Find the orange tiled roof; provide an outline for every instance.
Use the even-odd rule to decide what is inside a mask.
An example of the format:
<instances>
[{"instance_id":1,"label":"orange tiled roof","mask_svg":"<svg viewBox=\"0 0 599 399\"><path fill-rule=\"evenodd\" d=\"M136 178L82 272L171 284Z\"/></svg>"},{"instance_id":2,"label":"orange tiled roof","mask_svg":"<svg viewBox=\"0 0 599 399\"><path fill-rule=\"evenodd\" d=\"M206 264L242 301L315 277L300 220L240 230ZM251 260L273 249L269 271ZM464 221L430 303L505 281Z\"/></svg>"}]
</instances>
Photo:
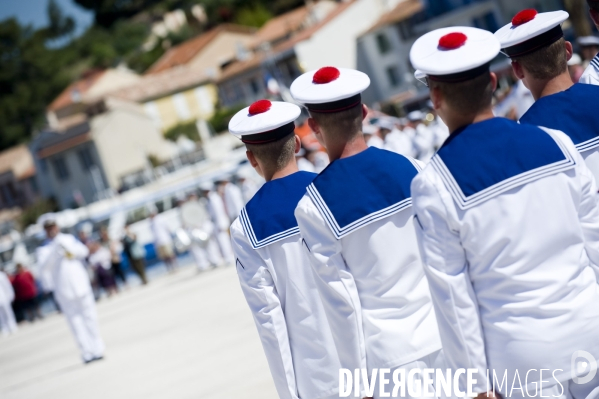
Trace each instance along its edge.
<instances>
[{"instance_id":1,"label":"orange tiled roof","mask_svg":"<svg viewBox=\"0 0 599 399\"><path fill-rule=\"evenodd\" d=\"M301 28L305 21L308 15L308 7L303 6L271 19L257 31L253 38L252 48L264 42L272 42L295 32Z\"/></svg>"},{"instance_id":2,"label":"orange tiled roof","mask_svg":"<svg viewBox=\"0 0 599 399\"><path fill-rule=\"evenodd\" d=\"M96 70L89 73L84 77L74 82L65 89L59 96L54 99L47 109L50 111L55 111L75 103L74 98L73 100L74 93L78 93L81 98L98 80L105 72L104 70Z\"/></svg>"},{"instance_id":3,"label":"orange tiled roof","mask_svg":"<svg viewBox=\"0 0 599 399\"><path fill-rule=\"evenodd\" d=\"M20 145L4 151L0 153L0 173L5 173L11 170L16 179L19 180L33 176L35 173L35 168L32 156L26 145Z\"/></svg>"},{"instance_id":4,"label":"orange tiled roof","mask_svg":"<svg viewBox=\"0 0 599 399\"><path fill-rule=\"evenodd\" d=\"M222 24L209 31L199 35L170 49L157 61L149 68L146 74L154 74L177 66L186 64L190 61L221 32L229 32L250 34L254 32L253 28L232 24Z\"/></svg>"}]
</instances>

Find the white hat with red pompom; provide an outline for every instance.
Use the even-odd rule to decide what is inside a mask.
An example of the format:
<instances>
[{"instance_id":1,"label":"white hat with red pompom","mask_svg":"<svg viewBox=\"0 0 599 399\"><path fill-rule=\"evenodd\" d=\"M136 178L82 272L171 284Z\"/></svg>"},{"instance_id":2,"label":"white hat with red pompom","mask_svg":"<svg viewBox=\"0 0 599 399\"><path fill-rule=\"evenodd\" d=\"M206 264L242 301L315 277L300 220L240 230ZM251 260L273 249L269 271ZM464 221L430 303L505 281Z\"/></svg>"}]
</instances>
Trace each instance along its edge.
<instances>
[{"instance_id":1,"label":"white hat with red pompom","mask_svg":"<svg viewBox=\"0 0 599 399\"><path fill-rule=\"evenodd\" d=\"M499 43L492 33L481 29L470 27L450 27L434 30L418 38L410 50L410 60L416 71L415 75L419 80L425 76L432 80L448 82L458 82L470 79L489 71L490 62L496 57L500 49Z\"/></svg>"},{"instance_id":2,"label":"white hat with red pompom","mask_svg":"<svg viewBox=\"0 0 599 399\"><path fill-rule=\"evenodd\" d=\"M303 74L294 80L290 88L291 94L295 101L305 105L310 112L323 113L328 113L339 112L361 104L361 94L370 84L370 78L364 73L357 70L327 66Z\"/></svg>"},{"instance_id":3,"label":"white hat with red pompom","mask_svg":"<svg viewBox=\"0 0 599 399\"><path fill-rule=\"evenodd\" d=\"M235 136L240 138L242 142L250 144L263 144L275 141L284 137L293 132L295 128L294 121L299 117L301 110L297 105L290 103L275 101L271 101L264 99L257 101L236 113L230 121L228 127L230 132Z\"/></svg>"},{"instance_id":4,"label":"white hat with red pompom","mask_svg":"<svg viewBox=\"0 0 599 399\"><path fill-rule=\"evenodd\" d=\"M526 55L550 45L563 37L563 33L561 25L570 15L565 11L558 11L539 13L533 9L528 9L518 12L512 19L512 21L495 32L495 37L500 41L503 53L512 58Z\"/></svg>"}]
</instances>

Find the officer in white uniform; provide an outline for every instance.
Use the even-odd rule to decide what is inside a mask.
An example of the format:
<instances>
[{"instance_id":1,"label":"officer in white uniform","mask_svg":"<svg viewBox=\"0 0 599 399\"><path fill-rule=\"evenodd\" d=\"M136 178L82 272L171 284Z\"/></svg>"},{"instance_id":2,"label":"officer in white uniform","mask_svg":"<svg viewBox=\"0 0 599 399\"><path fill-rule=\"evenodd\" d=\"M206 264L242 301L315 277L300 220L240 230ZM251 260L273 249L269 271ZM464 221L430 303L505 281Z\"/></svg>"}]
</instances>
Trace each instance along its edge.
<instances>
[{"instance_id":1,"label":"officer in white uniform","mask_svg":"<svg viewBox=\"0 0 599 399\"><path fill-rule=\"evenodd\" d=\"M599 383L599 376L588 384L576 384L571 380L577 371L570 367L575 352L582 350L599 359L599 284L599 212L594 179L568 136L558 131L521 124L493 116L491 102L497 79L489 70L490 62L499 54L500 44L490 32L474 28L456 27L435 30L419 38L411 48L410 59L414 67L427 74L434 106L449 128L451 135L424 170L413 181L411 187L422 256L436 310L446 362L453 369L478 369L474 393L485 395L496 373L499 383L505 374L509 383L494 389L504 397L520 397L522 390L510 391L517 371L524 389L532 395L543 379L543 396L585 398ZM465 389L465 380L460 379L460 388Z\"/></svg>"},{"instance_id":2,"label":"officer in white uniform","mask_svg":"<svg viewBox=\"0 0 599 399\"><path fill-rule=\"evenodd\" d=\"M11 283L4 271L0 270L0 331L4 337L5 336L14 333L18 330L14 313L11 305L15 298L15 294Z\"/></svg>"},{"instance_id":3,"label":"officer in white uniform","mask_svg":"<svg viewBox=\"0 0 599 399\"><path fill-rule=\"evenodd\" d=\"M60 233L54 214L44 214L38 221L45 229L47 236L46 242L36 250L36 255L42 274L47 268L51 272L54 285L54 294L62 312L66 317L80 349L82 358L85 363L102 359L105 347L99 332L95 302L88 275L81 261L89 254L88 248L72 235Z\"/></svg>"},{"instance_id":4,"label":"officer in white uniform","mask_svg":"<svg viewBox=\"0 0 599 399\"><path fill-rule=\"evenodd\" d=\"M218 249L218 245L213 237L214 227L207 209L206 199L199 200L196 195L193 193L188 195L187 199L180 207L180 214L183 227L185 228L191 239L190 250L196 264L198 271L204 271L211 267L217 267L223 262Z\"/></svg>"},{"instance_id":5,"label":"officer in white uniform","mask_svg":"<svg viewBox=\"0 0 599 399\"><path fill-rule=\"evenodd\" d=\"M362 128L362 132L364 135L366 142L369 147L375 147L380 149L384 148L385 143L382 138L378 136L378 130L376 126L371 124L363 124Z\"/></svg>"},{"instance_id":6,"label":"officer in white uniform","mask_svg":"<svg viewBox=\"0 0 599 399\"><path fill-rule=\"evenodd\" d=\"M590 61L588 65L578 81L580 83L596 85L599 85L599 54L596 54ZM590 16L594 23L599 29L599 2L592 0L587 0ZM593 36L596 41L597 38Z\"/></svg>"},{"instance_id":7,"label":"officer in white uniform","mask_svg":"<svg viewBox=\"0 0 599 399\"><path fill-rule=\"evenodd\" d=\"M257 172L265 178L266 182L244 208L231 227L232 242L236 258L236 267L244 294L254 317L279 397L283 399L312 398L338 398L339 359L307 257L302 248L302 241L293 212L297 203L316 174L299 170L294 155L300 148L300 139L294 132L294 122L300 114L299 106L289 103L260 100L236 114L229 123L229 131L246 143L248 159Z\"/></svg>"},{"instance_id":8,"label":"officer in white uniform","mask_svg":"<svg viewBox=\"0 0 599 399\"><path fill-rule=\"evenodd\" d=\"M420 168L417 161L389 151L368 147L360 130L362 121L367 116L367 109L361 102L361 92L369 86L370 80L366 74L355 70L329 67L301 74L290 87L294 99L307 107L311 116L308 122L327 150L331 164L313 180L296 208L295 214L316 278L343 367L352 370L365 368L370 376L374 368L404 369L407 376L410 369L435 366L440 357L441 346L428 286L419 256L414 228L409 184ZM359 392L365 396L380 397L380 389L373 392ZM386 386L384 391L391 394L391 386Z\"/></svg>"},{"instance_id":9,"label":"officer in white uniform","mask_svg":"<svg viewBox=\"0 0 599 399\"><path fill-rule=\"evenodd\" d=\"M572 82L565 60L572 56L572 45L564 41L561 25L568 17L568 13L564 11L537 13L533 10L525 10L514 17L512 22L497 31L495 35L500 42L504 53L511 58L514 72L531 91L536 101L520 119L520 123L530 124L559 130L567 134L574 143L597 180L599 176L599 113L596 109L596 102L599 97L599 87L595 86ZM543 68L551 70L551 76L541 76L535 71ZM560 50L560 56L554 60L549 61L556 47Z\"/></svg>"}]
</instances>

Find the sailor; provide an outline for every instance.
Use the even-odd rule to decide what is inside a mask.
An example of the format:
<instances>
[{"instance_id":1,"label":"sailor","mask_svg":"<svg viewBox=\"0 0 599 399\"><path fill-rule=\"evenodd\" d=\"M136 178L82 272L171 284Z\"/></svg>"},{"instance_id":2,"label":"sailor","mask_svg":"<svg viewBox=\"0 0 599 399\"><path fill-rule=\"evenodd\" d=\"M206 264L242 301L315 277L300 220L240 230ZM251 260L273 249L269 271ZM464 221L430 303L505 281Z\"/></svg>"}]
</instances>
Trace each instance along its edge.
<instances>
[{"instance_id":1,"label":"sailor","mask_svg":"<svg viewBox=\"0 0 599 399\"><path fill-rule=\"evenodd\" d=\"M14 333L18 330L15 316L11 305L15 298L15 293L11 283L8 277L2 269L0 269L0 331L4 337Z\"/></svg>"},{"instance_id":2,"label":"sailor","mask_svg":"<svg viewBox=\"0 0 599 399\"><path fill-rule=\"evenodd\" d=\"M577 40L583 60L583 64L586 68L592 60L596 57L599 52L599 37L590 35L592 36L583 36L578 38Z\"/></svg>"},{"instance_id":3,"label":"sailor","mask_svg":"<svg viewBox=\"0 0 599 399\"><path fill-rule=\"evenodd\" d=\"M378 134L378 130L376 126L372 124L368 124L364 123L362 126L362 132L364 136L366 142L369 147L384 148L384 142Z\"/></svg>"},{"instance_id":4,"label":"sailor","mask_svg":"<svg viewBox=\"0 0 599 399\"><path fill-rule=\"evenodd\" d=\"M68 323L80 349L82 358L85 363L102 359L104 354L104 344L100 335L98 326L96 308L89 277L81 261L89 255L88 248L71 234L60 233L54 214L45 214L39 217L38 223L42 225L47 235L47 240L36 251L36 258L43 274L47 268L51 272L54 285L54 294L62 312L66 316Z\"/></svg>"},{"instance_id":5,"label":"sailor","mask_svg":"<svg viewBox=\"0 0 599 399\"><path fill-rule=\"evenodd\" d=\"M408 120L415 125L416 135L413 141L417 154L417 159L427 164L434 154L435 150L435 132L423 123L426 116L421 110L411 111L407 116Z\"/></svg>"},{"instance_id":6,"label":"sailor","mask_svg":"<svg viewBox=\"0 0 599 399\"><path fill-rule=\"evenodd\" d=\"M244 205L243 195L239 187L231 182L231 175L225 175L216 181L216 191L221 196L224 203L225 209L230 220L233 221L237 216L243 207Z\"/></svg>"},{"instance_id":7,"label":"sailor","mask_svg":"<svg viewBox=\"0 0 599 399\"><path fill-rule=\"evenodd\" d=\"M451 134L422 173L416 176L411 185L419 242L439 325L445 359L451 369L478 369L473 392L483 397L492 387L494 375L498 378L494 389L504 397L520 397L522 390L530 396L542 383L544 396L584 398L599 382L599 376L589 383L578 385L571 381L576 372L570 365L579 350L599 359L599 284L599 213L594 178L569 138L561 132L494 117L491 104L498 77L489 70L490 63L499 53L500 43L489 31L468 27L451 27L432 31L417 39L410 52L411 64L426 74L434 107L448 126ZM466 390L465 378L460 378L460 389ZM504 375L510 383L498 387ZM517 391L510 389L515 378Z\"/></svg>"},{"instance_id":8,"label":"sailor","mask_svg":"<svg viewBox=\"0 0 599 399\"><path fill-rule=\"evenodd\" d=\"M223 262L219 252L218 245L213 237L214 225L210 219L205 198L199 199L194 192L188 194L187 199L180 207L180 213L182 225L186 230L191 240L189 249L196 264L197 270L201 272L207 270L211 267L216 268Z\"/></svg>"},{"instance_id":9,"label":"sailor","mask_svg":"<svg viewBox=\"0 0 599 399\"><path fill-rule=\"evenodd\" d=\"M594 104L599 96L599 86L572 83L567 67L567 62L572 55L572 45L564 40L561 25L568 17L568 13L564 11L540 13L530 9L519 12L510 23L499 30L494 34L500 42L504 53L511 58L513 71L531 91L536 101L520 119L521 123L536 125L558 130L567 134L574 143L597 180L599 176L599 115Z\"/></svg>"},{"instance_id":10,"label":"sailor","mask_svg":"<svg viewBox=\"0 0 599 399\"><path fill-rule=\"evenodd\" d=\"M421 263L412 218L410 183L421 167L417 161L389 151L367 146L361 131L362 123L368 111L361 101L361 93L371 84L367 74L354 70L330 67L304 73L292 83L290 90L295 101L305 105L310 114L309 125L324 145L331 161L330 165L314 179L296 208L295 214L315 275L343 368L352 370L365 369L371 378L374 369L403 369L407 375L411 369L433 367L440 358L441 345L427 283ZM353 392L377 398L381 393L391 393L392 386L380 386L372 392Z\"/></svg>"},{"instance_id":11,"label":"sailor","mask_svg":"<svg viewBox=\"0 0 599 399\"><path fill-rule=\"evenodd\" d=\"M234 262L234 258L231 246L230 237L228 231L230 222L222 197L212 189L213 184L209 182L203 182L200 187L208 202L208 210L212 221L214 225L213 237L216 239L220 252L225 264L232 265Z\"/></svg>"},{"instance_id":12,"label":"sailor","mask_svg":"<svg viewBox=\"0 0 599 399\"><path fill-rule=\"evenodd\" d=\"M412 129L414 134L400 130L396 125L392 119L383 117L378 119L377 124L381 135L384 141L383 149L409 157L415 157L416 151L413 142L415 135L415 130Z\"/></svg>"},{"instance_id":13,"label":"sailor","mask_svg":"<svg viewBox=\"0 0 599 399\"><path fill-rule=\"evenodd\" d=\"M294 154L300 150L300 139L294 132L294 122L300 114L300 108L294 104L259 100L236 114L229 123L229 131L240 139L246 145L248 161L266 182L244 208L231 227L232 243L236 258L236 266L242 289L254 317L279 397L283 399L312 398L339 398L339 360L307 256L302 249L302 241L294 214L295 206L316 174L299 170Z\"/></svg>"},{"instance_id":14,"label":"sailor","mask_svg":"<svg viewBox=\"0 0 599 399\"><path fill-rule=\"evenodd\" d=\"M584 72L580 78L578 82L588 84L599 85L599 54L596 54L590 61ZM587 4L589 7L589 11L590 17L594 24L599 29L599 0L587 0ZM593 38L597 38L593 36Z\"/></svg>"}]
</instances>

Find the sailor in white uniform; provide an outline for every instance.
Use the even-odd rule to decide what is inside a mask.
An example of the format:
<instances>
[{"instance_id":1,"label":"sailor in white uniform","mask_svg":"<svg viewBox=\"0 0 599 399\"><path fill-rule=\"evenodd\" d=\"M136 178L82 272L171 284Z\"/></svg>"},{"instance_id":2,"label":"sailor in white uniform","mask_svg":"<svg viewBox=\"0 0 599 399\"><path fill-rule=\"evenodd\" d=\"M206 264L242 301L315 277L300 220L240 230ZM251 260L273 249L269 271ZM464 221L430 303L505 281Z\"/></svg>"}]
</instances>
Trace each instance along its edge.
<instances>
[{"instance_id":1,"label":"sailor in white uniform","mask_svg":"<svg viewBox=\"0 0 599 399\"><path fill-rule=\"evenodd\" d=\"M339 359L307 257L302 248L302 241L293 212L297 203L316 174L299 170L294 155L300 148L300 139L294 132L294 122L300 114L299 106L289 103L260 100L236 114L230 121L229 131L245 143L248 159L257 172L265 178L266 182L244 208L231 227L232 242L236 258L236 266L242 289L254 317L279 397L283 399L338 398Z\"/></svg>"},{"instance_id":2,"label":"sailor in white uniform","mask_svg":"<svg viewBox=\"0 0 599 399\"><path fill-rule=\"evenodd\" d=\"M316 278L343 367L352 370L365 369L371 377L374 368L404 369L407 375L412 368L433 367L440 358L441 345L428 286L421 263L414 229L409 185L421 166L417 161L389 151L368 147L361 132L361 124L368 110L361 102L361 92L369 86L370 80L366 74L355 70L329 67L301 74L291 85L291 93L294 99L308 108L310 114L309 125L327 149L331 164L313 180L296 208L295 214ZM373 392L363 391L361 395L379 397L380 389ZM383 388L387 394L392 393L389 385Z\"/></svg>"},{"instance_id":3,"label":"sailor in white uniform","mask_svg":"<svg viewBox=\"0 0 599 399\"><path fill-rule=\"evenodd\" d=\"M15 298L15 294L11 283L8 277L3 270L0 270L0 331L4 337L5 336L15 333L18 329L14 313L11 305Z\"/></svg>"},{"instance_id":4,"label":"sailor in white uniform","mask_svg":"<svg viewBox=\"0 0 599 399\"><path fill-rule=\"evenodd\" d=\"M494 389L504 397L521 397L524 388L532 395L543 379L543 396L585 398L599 383L599 376L587 384L576 384L572 379L576 372L570 365L576 351L585 351L599 360L599 284L599 212L594 179L568 136L558 131L521 124L493 116L491 101L497 77L489 71L489 65L499 52L500 44L490 32L475 28L458 27L435 30L419 38L411 48L410 59L414 67L426 73L434 106L449 128L451 135L424 170L413 181L411 187L419 241L439 325L445 359L452 369L478 369L474 392L484 396L493 385L493 371L500 382L505 374L509 383ZM460 379L460 388L465 389L465 379ZM516 391L510 390L515 377Z\"/></svg>"},{"instance_id":5,"label":"sailor in white uniform","mask_svg":"<svg viewBox=\"0 0 599 399\"><path fill-rule=\"evenodd\" d=\"M531 91L536 101L520 119L520 123L536 125L558 130L567 134L574 143L598 182L599 176L599 113L596 109L596 102L599 97L599 87L580 83L574 84L568 72L566 61L572 54L572 45L564 40L561 25L568 17L568 13L564 11L557 11L537 14L535 10L525 10L514 17L513 21L497 31L495 35L500 42L504 53L511 58L514 72Z\"/></svg>"},{"instance_id":6,"label":"sailor in white uniform","mask_svg":"<svg viewBox=\"0 0 599 399\"><path fill-rule=\"evenodd\" d=\"M590 60L589 64L579 79L579 83L599 85L599 53ZM589 8L589 15L595 26L599 29L599 2L595 0L587 0L587 4Z\"/></svg>"},{"instance_id":7,"label":"sailor in white uniform","mask_svg":"<svg viewBox=\"0 0 599 399\"><path fill-rule=\"evenodd\" d=\"M225 209L225 205L222 197L211 188L212 184L206 182L199 187L202 189L207 199L210 216L214 224L213 236L216 240L222 257L225 263L231 265L235 262L231 246L228 230L230 223L229 217Z\"/></svg>"},{"instance_id":8,"label":"sailor in white uniform","mask_svg":"<svg viewBox=\"0 0 599 399\"><path fill-rule=\"evenodd\" d=\"M45 229L47 236L46 242L36 250L36 255L42 274L47 268L51 272L54 285L54 294L62 312L65 316L79 346L84 363L102 359L105 347L99 332L95 302L88 274L81 261L90 254L88 248L71 234L60 233L54 214L44 214L38 221Z\"/></svg>"}]
</instances>

